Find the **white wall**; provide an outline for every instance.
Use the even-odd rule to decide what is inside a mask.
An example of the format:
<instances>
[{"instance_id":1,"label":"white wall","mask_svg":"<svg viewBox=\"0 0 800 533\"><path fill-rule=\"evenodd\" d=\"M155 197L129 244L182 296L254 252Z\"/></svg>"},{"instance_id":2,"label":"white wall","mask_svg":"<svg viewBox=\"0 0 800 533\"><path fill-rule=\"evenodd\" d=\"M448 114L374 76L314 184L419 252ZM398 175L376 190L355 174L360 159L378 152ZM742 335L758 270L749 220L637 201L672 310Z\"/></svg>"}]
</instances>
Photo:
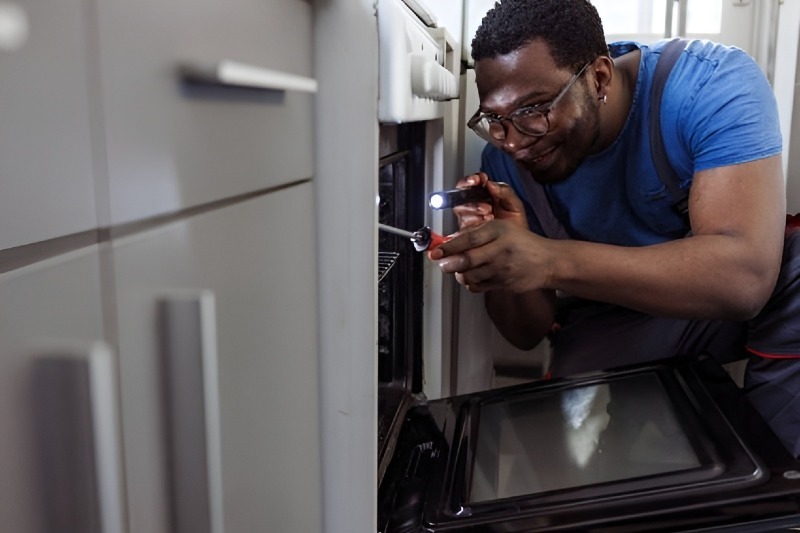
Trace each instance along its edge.
<instances>
[{"instance_id":1,"label":"white wall","mask_svg":"<svg viewBox=\"0 0 800 533\"><path fill-rule=\"evenodd\" d=\"M785 175L787 180L787 208L790 213L800 212L800 132L800 113L800 108L793 105L795 101L800 102L800 85L797 81L798 59L798 45L800 41L800 0L786 0L781 4L776 51L774 90L778 103L784 146L783 154Z\"/></svg>"}]
</instances>

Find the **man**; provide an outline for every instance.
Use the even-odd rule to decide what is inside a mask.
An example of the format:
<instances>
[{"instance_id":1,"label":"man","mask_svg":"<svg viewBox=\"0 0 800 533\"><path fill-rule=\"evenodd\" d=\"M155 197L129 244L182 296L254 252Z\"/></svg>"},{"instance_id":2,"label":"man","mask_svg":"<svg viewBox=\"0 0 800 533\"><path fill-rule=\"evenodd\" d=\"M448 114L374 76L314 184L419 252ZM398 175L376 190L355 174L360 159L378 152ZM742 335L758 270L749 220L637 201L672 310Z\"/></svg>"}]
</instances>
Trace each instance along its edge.
<instances>
[{"instance_id":1,"label":"man","mask_svg":"<svg viewBox=\"0 0 800 533\"><path fill-rule=\"evenodd\" d=\"M486 15L472 43L480 108L468 124L488 142L481 173L465 178L458 186L484 186L493 201L456 208L461 233L429 255L471 291L484 293L488 313L502 334L519 348L531 348L552 334L552 375L564 375L674 356L708 354L723 362L743 357L749 321L758 315L773 293L781 266L785 220L785 192L777 111L771 89L755 63L740 50L701 41L691 41L674 66L663 92L660 129L669 162L688 198L688 217L681 215L655 168L651 154L649 109L654 69L666 43L647 46L629 42L606 46L600 17L588 0L502 0ZM800 446L790 434L783 442L799 456ZM800 422L783 414L773 427Z\"/></svg>"}]
</instances>

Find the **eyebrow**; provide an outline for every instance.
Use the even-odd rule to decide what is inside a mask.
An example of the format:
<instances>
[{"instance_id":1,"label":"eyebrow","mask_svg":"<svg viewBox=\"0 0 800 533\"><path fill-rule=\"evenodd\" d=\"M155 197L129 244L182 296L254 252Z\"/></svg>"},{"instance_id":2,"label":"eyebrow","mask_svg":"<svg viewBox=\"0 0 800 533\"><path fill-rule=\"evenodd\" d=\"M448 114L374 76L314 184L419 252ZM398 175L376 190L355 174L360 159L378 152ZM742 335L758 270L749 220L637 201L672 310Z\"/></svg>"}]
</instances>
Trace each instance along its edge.
<instances>
[{"instance_id":1,"label":"eyebrow","mask_svg":"<svg viewBox=\"0 0 800 533\"><path fill-rule=\"evenodd\" d=\"M510 105L514 108L514 110L524 107L538 106L539 105L549 103L547 102L543 102L540 104L524 104L524 103L536 98L541 98L547 96L549 93L544 92L540 90L534 90L512 101ZM494 111L488 110L481 105L479 109L481 112L488 113L494 113Z\"/></svg>"}]
</instances>

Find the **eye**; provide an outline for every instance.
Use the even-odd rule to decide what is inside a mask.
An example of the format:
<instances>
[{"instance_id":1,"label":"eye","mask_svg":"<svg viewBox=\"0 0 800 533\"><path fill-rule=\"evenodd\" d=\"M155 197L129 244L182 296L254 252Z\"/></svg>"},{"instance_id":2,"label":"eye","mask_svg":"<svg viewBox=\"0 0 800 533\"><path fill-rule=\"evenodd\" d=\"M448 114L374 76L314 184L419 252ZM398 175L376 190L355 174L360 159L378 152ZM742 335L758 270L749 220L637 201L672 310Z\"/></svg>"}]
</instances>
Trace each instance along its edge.
<instances>
[{"instance_id":1,"label":"eye","mask_svg":"<svg viewBox=\"0 0 800 533\"><path fill-rule=\"evenodd\" d=\"M534 115L544 114L547 109L543 109L541 105L537 104L537 105L528 106L520 108L512 114L516 116L523 117Z\"/></svg>"}]
</instances>

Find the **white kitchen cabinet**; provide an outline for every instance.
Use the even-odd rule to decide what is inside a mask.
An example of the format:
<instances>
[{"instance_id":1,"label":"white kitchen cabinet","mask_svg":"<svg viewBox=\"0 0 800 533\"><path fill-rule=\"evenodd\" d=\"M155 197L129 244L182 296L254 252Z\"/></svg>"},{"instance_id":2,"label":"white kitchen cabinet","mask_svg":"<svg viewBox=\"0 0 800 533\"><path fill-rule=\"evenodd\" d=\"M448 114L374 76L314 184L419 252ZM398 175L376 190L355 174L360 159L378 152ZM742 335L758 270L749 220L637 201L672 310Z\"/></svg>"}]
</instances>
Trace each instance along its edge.
<instances>
[{"instance_id":1,"label":"white kitchen cabinet","mask_svg":"<svg viewBox=\"0 0 800 533\"><path fill-rule=\"evenodd\" d=\"M83 0L66 0L58 2L17 1L0 3L0 72L2 76L0 95L0 250L95 228L96 222L89 107L87 2Z\"/></svg>"},{"instance_id":2,"label":"white kitchen cabinet","mask_svg":"<svg viewBox=\"0 0 800 533\"><path fill-rule=\"evenodd\" d=\"M253 90L183 83L179 70L183 64L208 65L227 60L305 77L312 77L311 34L311 6L304 1L206 0L137 1L101 0L97 4L103 113L107 156L111 224L118 224L178 210L214 200L311 177L313 170L311 153L313 94L301 91Z\"/></svg>"},{"instance_id":3,"label":"white kitchen cabinet","mask_svg":"<svg viewBox=\"0 0 800 533\"><path fill-rule=\"evenodd\" d=\"M159 346L158 303L166 296L202 289L213 292L216 303L216 326L222 473L225 532L321 531L321 487L316 298L316 264L314 243L312 185L307 183L121 239L113 244L118 315L123 432L126 457L131 533L169 532L170 474L164 430L163 351Z\"/></svg>"},{"instance_id":4,"label":"white kitchen cabinet","mask_svg":"<svg viewBox=\"0 0 800 533\"><path fill-rule=\"evenodd\" d=\"M27 533L58 530L54 525L63 509L56 509L46 490L64 473L56 471L69 467L50 455L42 436L53 433L42 424L50 422L37 407L47 392L35 383L36 362L43 356L69 354L77 344L88 345L103 339L103 316L101 300L100 263L97 247L89 247L63 256L0 275L0 451L0 529L10 532ZM77 492L86 488L78 479L70 489ZM77 475L85 480L90 472L80 471ZM76 422L67 432L80 431Z\"/></svg>"},{"instance_id":5,"label":"white kitchen cabinet","mask_svg":"<svg viewBox=\"0 0 800 533\"><path fill-rule=\"evenodd\" d=\"M31 1L0 3L0 383L0 530L27 533L78 531L85 533L200 533L317 532L323 530L316 237L313 173L314 109L312 6L305 0ZM184 79L182 67L210 65L232 61L306 79L299 88L244 89L235 83L206 84ZM8 49L8 13L19 15L30 31L15 49ZM82 462L69 462L56 444L62 436ZM177 318L166 319L163 304L172 300ZM196 295L203 311L196 323L191 312ZM165 348L165 326L173 327L170 348ZM195 344L205 366L194 366ZM64 499L53 505L53 486ZM59 438L43 447L47 434ZM55 409L45 416L40 405Z\"/></svg>"}]
</instances>

